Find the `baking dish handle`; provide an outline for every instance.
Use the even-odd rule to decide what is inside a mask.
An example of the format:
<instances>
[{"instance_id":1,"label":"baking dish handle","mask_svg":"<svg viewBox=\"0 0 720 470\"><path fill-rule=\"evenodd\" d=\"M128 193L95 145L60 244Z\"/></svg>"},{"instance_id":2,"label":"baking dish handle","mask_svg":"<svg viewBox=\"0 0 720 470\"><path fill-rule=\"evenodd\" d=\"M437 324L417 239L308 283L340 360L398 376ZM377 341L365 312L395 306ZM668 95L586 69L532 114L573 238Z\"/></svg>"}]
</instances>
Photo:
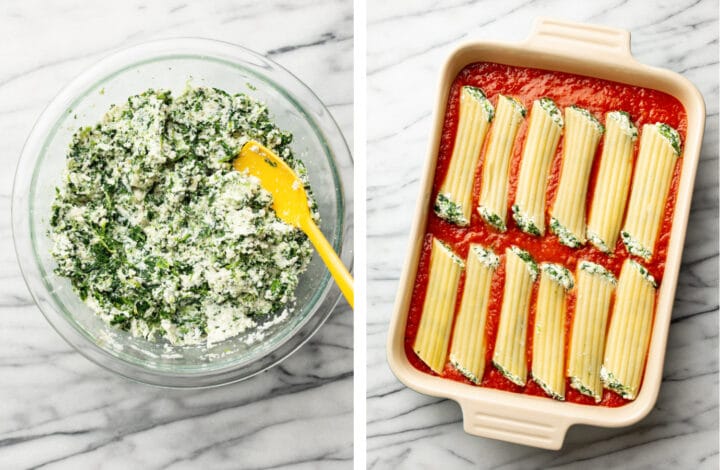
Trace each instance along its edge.
<instances>
[{"instance_id":1,"label":"baking dish handle","mask_svg":"<svg viewBox=\"0 0 720 470\"><path fill-rule=\"evenodd\" d=\"M507 441L541 448L557 450L561 448L568 428L570 424L561 417L538 410L529 410L525 407L521 408L506 404L502 406L495 406L491 404L472 400L465 401L459 400L463 415L463 423L465 432L474 435Z\"/></svg>"},{"instance_id":2,"label":"baking dish handle","mask_svg":"<svg viewBox=\"0 0 720 470\"><path fill-rule=\"evenodd\" d=\"M631 52L630 33L625 30L597 25L579 23L544 17L538 17L535 21L532 31L526 42L528 46L534 49L549 52L556 52L561 49L564 55L573 55L586 58L595 55L602 55L609 56L615 59L635 61Z\"/></svg>"}]
</instances>

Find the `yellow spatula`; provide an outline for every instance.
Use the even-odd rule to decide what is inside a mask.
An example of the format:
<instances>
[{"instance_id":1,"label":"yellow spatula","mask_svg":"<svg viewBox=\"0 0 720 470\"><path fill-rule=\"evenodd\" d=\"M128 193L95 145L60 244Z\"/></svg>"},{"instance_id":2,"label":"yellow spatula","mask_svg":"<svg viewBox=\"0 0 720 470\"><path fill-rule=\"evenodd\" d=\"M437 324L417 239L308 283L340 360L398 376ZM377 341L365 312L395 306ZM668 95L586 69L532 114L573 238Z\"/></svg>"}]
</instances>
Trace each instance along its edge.
<instances>
[{"instance_id":1,"label":"yellow spatula","mask_svg":"<svg viewBox=\"0 0 720 470\"><path fill-rule=\"evenodd\" d=\"M280 219L289 224L300 229L307 235L332 275L349 304L353 307L354 296L353 291L353 279L339 257L312 218L309 210L307 197L302 182L288 165L274 153L256 141L248 141L241 149L240 153L233 163L234 168L239 171L246 171L259 179L263 188L273 195L273 208Z\"/></svg>"}]
</instances>

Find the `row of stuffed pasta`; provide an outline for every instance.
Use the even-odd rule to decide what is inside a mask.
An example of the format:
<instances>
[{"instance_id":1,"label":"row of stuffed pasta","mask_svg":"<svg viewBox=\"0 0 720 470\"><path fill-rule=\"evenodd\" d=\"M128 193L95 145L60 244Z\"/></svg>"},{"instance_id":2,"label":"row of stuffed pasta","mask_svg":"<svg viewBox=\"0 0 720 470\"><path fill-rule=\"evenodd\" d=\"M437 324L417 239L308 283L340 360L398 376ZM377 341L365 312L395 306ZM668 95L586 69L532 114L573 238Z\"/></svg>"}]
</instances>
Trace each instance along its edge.
<instances>
[{"instance_id":1,"label":"row of stuffed pasta","mask_svg":"<svg viewBox=\"0 0 720 470\"><path fill-rule=\"evenodd\" d=\"M549 171L563 132L562 164L556 196L549 211L549 229L558 236L561 243L574 248L589 242L603 252L612 253L620 236L629 252L646 260L652 258L676 162L681 154L681 140L677 131L663 122L643 126L633 177L634 148L639 132L627 111L614 111L606 113L604 126L589 110L574 106L565 107L564 114L551 98L541 98L533 102L520 164L516 193L510 209L515 223L523 232L542 237L546 232L545 209ZM526 115L525 106L515 98L499 95L495 108L480 88L465 85L461 91L458 124L448 170L435 201L435 213L450 222L464 227L470 221L474 175L485 147L477 209L484 222L500 231L507 230L509 170L518 130ZM586 206L590 175L599 143L604 136L598 172L589 210Z\"/></svg>"},{"instance_id":2,"label":"row of stuffed pasta","mask_svg":"<svg viewBox=\"0 0 720 470\"><path fill-rule=\"evenodd\" d=\"M574 274L561 264L536 262L529 253L512 245L504 252L505 274L502 302L491 362L507 379L523 387L528 379L527 327L531 308L533 284L539 281L533 322L530 376L552 399L564 400L567 377L571 387L599 402L605 387L628 399L634 399L640 387L651 333L657 283L643 266L630 258L624 262L618 279L603 266L586 260L580 260ZM474 383L481 384L486 365L487 341L486 324L492 279L500 265L502 259L489 248L472 244L464 261L448 246L435 237L432 244L428 285L421 318L413 348L418 357L436 373L442 374L447 362ZM570 330L566 333L568 294L574 288L576 300ZM459 293L459 283L463 269L465 273L464 287ZM458 294L462 296L457 314L455 308Z\"/></svg>"}]
</instances>

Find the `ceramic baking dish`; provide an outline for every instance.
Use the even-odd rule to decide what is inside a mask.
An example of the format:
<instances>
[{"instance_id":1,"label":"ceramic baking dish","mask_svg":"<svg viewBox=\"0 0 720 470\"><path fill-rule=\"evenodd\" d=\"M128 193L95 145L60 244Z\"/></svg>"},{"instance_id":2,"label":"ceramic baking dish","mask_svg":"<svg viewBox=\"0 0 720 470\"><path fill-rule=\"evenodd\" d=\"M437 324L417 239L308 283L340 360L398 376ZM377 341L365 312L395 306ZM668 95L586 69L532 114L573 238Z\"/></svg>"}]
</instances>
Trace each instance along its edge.
<instances>
[{"instance_id":1,"label":"ceramic baking dish","mask_svg":"<svg viewBox=\"0 0 720 470\"><path fill-rule=\"evenodd\" d=\"M388 338L388 358L391 368L400 381L416 391L457 401L461 405L465 431L471 434L549 449L561 449L568 428L576 423L607 427L618 427L633 424L647 415L655 404L662 379L662 371L670 320L690 208L691 199L705 121L705 106L701 94L687 79L673 72L643 65L634 59L630 52L630 32L607 27L574 23L539 17L527 41L520 43L472 42L461 45L454 50L442 68L426 164L421 184L421 191L411 232L409 251L401 278ZM617 408L582 405L470 385L426 374L414 368L403 350L407 316L414 285L426 224L448 94L452 83L459 71L469 64L482 61L565 72L659 90L677 98L685 107L688 119L681 174L663 278L658 294L658 301L643 384L635 401Z\"/></svg>"}]
</instances>

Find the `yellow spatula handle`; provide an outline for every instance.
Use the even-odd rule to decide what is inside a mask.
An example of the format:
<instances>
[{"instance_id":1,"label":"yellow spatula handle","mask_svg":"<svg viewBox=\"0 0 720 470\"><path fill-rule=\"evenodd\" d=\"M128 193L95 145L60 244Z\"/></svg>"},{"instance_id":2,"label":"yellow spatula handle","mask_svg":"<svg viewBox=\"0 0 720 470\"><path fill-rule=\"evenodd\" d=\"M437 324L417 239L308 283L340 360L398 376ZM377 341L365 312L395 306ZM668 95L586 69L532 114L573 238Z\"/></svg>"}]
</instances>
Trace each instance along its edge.
<instances>
[{"instance_id":1,"label":"yellow spatula handle","mask_svg":"<svg viewBox=\"0 0 720 470\"><path fill-rule=\"evenodd\" d=\"M347 301L351 308L354 308L353 278L333 248L319 228L313 221L309 220L302 224L302 230L306 233L320 256L323 260Z\"/></svg>"}]
</instances>

